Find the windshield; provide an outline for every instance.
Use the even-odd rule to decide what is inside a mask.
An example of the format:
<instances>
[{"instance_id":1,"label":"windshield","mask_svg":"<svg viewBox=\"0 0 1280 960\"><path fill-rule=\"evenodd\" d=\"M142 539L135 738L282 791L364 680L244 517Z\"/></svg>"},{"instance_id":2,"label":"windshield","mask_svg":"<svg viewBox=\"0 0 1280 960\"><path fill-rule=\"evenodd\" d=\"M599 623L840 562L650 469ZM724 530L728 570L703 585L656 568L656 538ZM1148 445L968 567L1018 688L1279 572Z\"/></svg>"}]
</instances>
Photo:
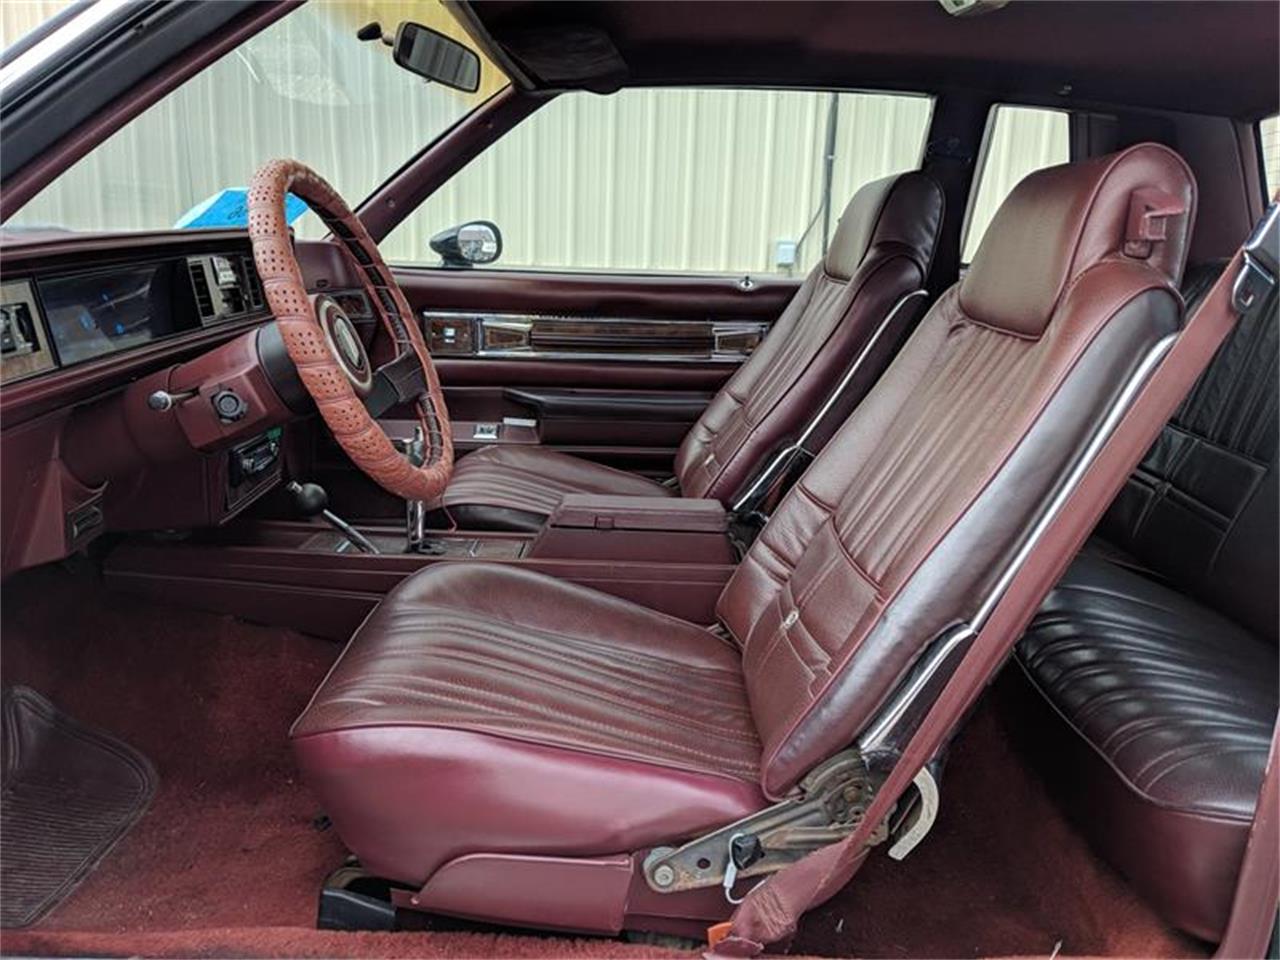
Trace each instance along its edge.
<instances>
[{"instance_id":1,"label":"windshield","mask_svg":"<svg viewBox=\"0 0 1280 960\"><path fill-rule=\"evenodd\" d=\"M259 165L278 156L299 159L327 179L353 207L411 157L509 82L481 53L481 87L472 95L427 82L393 64L390 48L376 41L358 41L356 31L374 20L389 34L403 21L419 22L470 44L451 14L436 0L312 0L277 21L148 109L62 174L6 223L6 227L58 227L77 230L122 231L243 224L242 192ZM0 4L6 43L36 25L18 20L37 6L45 19L67 4ZM318 237L327 232L320 220L299 205L294 226L302 237Z\"/></svg>"}]
</instances>

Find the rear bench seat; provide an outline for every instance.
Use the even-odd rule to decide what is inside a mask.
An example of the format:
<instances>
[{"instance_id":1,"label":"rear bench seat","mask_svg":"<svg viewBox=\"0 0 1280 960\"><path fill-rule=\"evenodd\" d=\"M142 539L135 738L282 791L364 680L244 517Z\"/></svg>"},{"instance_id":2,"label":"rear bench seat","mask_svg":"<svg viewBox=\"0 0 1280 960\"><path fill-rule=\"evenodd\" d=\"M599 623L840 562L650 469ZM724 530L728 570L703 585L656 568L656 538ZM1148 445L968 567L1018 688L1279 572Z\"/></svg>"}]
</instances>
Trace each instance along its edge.
<instances>
[{"instance_id":1,"label":"rear bench seat","mask_svg":"<svg viewBox=\"0 0 1280 960\"><path fill-rule=\"evenodd\" d=\"M1040 697L1029 698L1040 715L1038 752L1059 795L1101 852L1171 923L1205 939L1218 940L1224 928L1263 773L1277 710L1278 529L1277 518L1277 330L1275 310L1234 332L1108 511L1091 541L1049 597L1019 645L1016 661ZM1204 294L1224 265L1220 263L1188 271L1184 291L1190 304Z\"/></svg>"}]
</instances>

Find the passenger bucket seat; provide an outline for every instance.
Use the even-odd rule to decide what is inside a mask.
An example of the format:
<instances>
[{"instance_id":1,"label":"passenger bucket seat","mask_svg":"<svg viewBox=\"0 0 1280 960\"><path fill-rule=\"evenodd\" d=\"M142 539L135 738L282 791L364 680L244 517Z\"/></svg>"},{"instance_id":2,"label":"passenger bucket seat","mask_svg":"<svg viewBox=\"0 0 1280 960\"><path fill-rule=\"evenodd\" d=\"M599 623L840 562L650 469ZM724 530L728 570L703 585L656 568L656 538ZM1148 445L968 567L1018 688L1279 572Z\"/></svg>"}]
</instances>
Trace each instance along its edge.
<instances>
[{"instance_id":1,"label":"passenger bucket seat","mask_svg":"<svg viewBox=\"0 0 1280 960\"><path fill-rule=\"evenodd\" d=\"M492 445L461 458L441 502L453 522L466 529L538 530L566 494L710 498L729 502L788 441L793 441L831 396L836 400L823 418L829 432L845 418L875 380L923 306L924 288L943 214L943 195L935 180L922 172L909 172L868 183L855 194L845 210L824 259L809 275L761 345L718 393L680 445L675 464L676 487L541 447ZM851 378L845 375L868 347Z\"/></svg>"},{"instance_id":2,"label":"passenger bucket seat","mask_svg":"<svg viewBox=\"0 0 1280 960\"><path fill-rule=\"evenodd\" d=\"M626 928L691 932L730 911L725 893L743 893L727 865L738 834L770 836L760 850L739 850L743 876L775 869L805 850L772 846L767 819L818 829L795 833L813 848L842 835L937 686L916 679L946 673L944 636L964 624L980 627L1042 517L1121 405L1180 331L1183 307L1177 291L1196 194L1190 171L1169 149L1147 143L1108 157L1038 171L1019 184L1000 208L966 277L934 305L887 371L783 500L722 593L713 627L682 621L611 596L505 564L439 563L395 587L362 625L291 731L300 768L342 838L368 871L401 884L400 905L500 922L604 932Z\"/></svg>"}]
</instances>

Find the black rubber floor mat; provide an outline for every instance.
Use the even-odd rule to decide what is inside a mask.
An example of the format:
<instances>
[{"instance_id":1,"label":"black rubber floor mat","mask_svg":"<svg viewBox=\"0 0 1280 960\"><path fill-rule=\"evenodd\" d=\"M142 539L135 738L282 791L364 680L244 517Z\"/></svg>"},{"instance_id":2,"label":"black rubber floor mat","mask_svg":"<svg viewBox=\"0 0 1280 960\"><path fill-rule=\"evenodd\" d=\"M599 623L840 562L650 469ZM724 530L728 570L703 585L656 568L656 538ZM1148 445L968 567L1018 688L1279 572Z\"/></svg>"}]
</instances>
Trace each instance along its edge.
<instances>
[{"instance_id":1,"label":"black rubber floor mat","mask_svg":"<svg viewBox=\"0 0 1280 960\"><path fill-rule=\"evenodd\" d=\"M3 753L0 780L0 928L29 926L64 899L138 819L152 800L158 778L150 762L134 749L110 735L81 726L32 689L18 686L6 689L0 697L0 747Z\"/></svg>"}]
</instances>

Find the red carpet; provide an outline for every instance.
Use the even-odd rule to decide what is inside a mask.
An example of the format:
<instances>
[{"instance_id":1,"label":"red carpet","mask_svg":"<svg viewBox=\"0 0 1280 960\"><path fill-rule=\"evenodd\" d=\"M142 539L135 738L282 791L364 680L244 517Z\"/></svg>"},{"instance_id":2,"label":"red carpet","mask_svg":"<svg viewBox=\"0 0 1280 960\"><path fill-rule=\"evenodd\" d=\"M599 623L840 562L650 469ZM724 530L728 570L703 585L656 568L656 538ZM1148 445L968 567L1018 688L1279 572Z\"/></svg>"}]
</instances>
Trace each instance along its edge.
<instances>
[{"instance_id":1,"label":"red carpet","mask_svg":"<svg viewBox=\"0 0 1280 960\"><path fill-rule=\"evenodd\" d=\"M491 957L518 958L588 958L694 957L698 954L602 939L569 939L466 932L430 933L333 933L288 926L250 929L221 929L125 934L66 932L7 932L0 941L6 956L18 953L31 956L138 956L170 958L253 958L266 956L308 958L468 958Z\"/></svg>"},{"instance_id":2,"label":"red carpet","mask_svg":"<svg viewBox=\"0 0 1280 960\"><path fill-rule=\"evenodd\" d=\"M846 890L807 917L792 951L832 956L925 957L976 957L1029 955L1156 957L1206 957L1212 951L1205 945L1168 928L1108 866L1094 856L1083 839L1056 808L1038 776L1012 748L1006 724L1017 720L1008 713L1009 700L998 685L982 702L954 744L941 784L941 807L934 828L921 845L899 864L877 849Z\"/></svg>"},{"instance_id":3,"label":"red carpet","mask_svg":"<svg viewBox=\"0 0 1280 960\"><path fill-rule=\"evenodd\" d=\"M295 774L284 734L337 654L334 644L209 614L147 604L105 591L90 577L77 577L74 587L62 571L39 570L4 584L3 682L31 685L80 722L106 729L147 755L160 773L160 786L149 812L78 891L38 926L42 930L156 930L309 924L314 917L314 898L324 876L341 861L343 850L334 835L317 833L310 823L318 811Z\"/></svg>"},{"instance_id":4,"label":"red carpet","mask_svg":"<svg viewBox=\"0 0 1280 960\"><path fill-rule=\"evenodd\" d=\"M2 952L44 955L461 957L678 956L677 952L613 941L451 930L390 934L339 934L313 930L316 894L325 875L341 861L344 852L334 833L315 829L316 805L295 775L284 734L338 652L333 643L200 612L168 608L109 593L89 574L50 569L26 573L5 583L0 655L4 683L26 683L85 724L100 726L147 754L160 772L161 785L151 809L92 876L36 928L0 936ZM984 956L1049 953L1060 939L1062 955L1204 956L1204 947L1168 931L1113 873L1096 861L1013 752L995 710L987 703L962 735L946 772L941 816L932 836L902 865L876 854L847 891L807 918L791 952L828 956Z\"/></svg>"}]
</instances>

